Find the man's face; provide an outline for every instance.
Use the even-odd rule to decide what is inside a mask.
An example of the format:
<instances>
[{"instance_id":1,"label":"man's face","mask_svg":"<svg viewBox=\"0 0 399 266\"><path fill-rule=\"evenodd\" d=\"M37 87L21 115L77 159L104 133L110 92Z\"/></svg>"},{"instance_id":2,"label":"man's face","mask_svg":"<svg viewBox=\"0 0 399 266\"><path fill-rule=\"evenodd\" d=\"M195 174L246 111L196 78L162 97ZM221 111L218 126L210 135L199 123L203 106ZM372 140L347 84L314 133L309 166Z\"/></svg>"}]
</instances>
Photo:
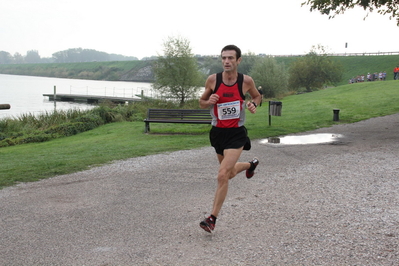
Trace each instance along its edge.
<instances>
[{"instance_id":1,"label":"man's face","mask_svg":"<svg viewBox=\"0 0 399 266\"><path fill-rule=\"evenodd\" d=\"M236 71L239 64L241 60L241 58L240 57L237 61L236 54L237 53L233 50L226 50L228 51L223 51L221 55L223 67L224 71L228 72L231 71Z\"/></svg>"}]
</instances>

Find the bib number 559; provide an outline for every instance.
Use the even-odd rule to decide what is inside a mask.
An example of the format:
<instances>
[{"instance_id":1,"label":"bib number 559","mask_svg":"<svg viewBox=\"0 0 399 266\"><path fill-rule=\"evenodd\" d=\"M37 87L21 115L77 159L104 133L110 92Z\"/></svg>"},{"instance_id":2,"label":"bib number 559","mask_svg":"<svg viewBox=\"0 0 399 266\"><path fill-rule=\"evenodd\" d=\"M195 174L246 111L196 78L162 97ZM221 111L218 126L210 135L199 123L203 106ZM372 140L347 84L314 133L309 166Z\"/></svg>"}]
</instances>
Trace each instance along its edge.
<instances>
[{"instance_id":1,"label":"bib number 559","mask_svg":"<svg viewBox=\"0 0 399 266\"><path fill-rule=\"evenodd\" d=\"M228 107L226 109L225 107L222 111L224 116L225 115L228 115L235 114L237 111L235 107Z\"/></svg>"}]
</instances>

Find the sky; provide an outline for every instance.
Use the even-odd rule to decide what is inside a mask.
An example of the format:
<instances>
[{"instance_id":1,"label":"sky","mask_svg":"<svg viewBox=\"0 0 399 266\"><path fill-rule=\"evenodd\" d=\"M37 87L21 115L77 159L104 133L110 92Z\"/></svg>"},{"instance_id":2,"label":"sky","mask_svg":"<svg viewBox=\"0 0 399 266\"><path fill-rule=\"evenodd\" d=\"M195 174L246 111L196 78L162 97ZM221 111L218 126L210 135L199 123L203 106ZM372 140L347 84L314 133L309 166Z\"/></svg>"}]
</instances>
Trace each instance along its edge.
<instances>
[{"instance_id":1,"label":"sky","mask_svg":"<svg viewBox=\"0 0 399 266\"><path fill-rule=\"evenodd\" d=\"M38 50L40 57L51 57L53 53L73 48L93 49L99 51L141 58L163 54L163 44L168 37L182 37L188 40L193 54L206 55L219 55L222 48L228 44L234 44L240 47L243 53L278 55L307 54L314 45L323 45L329 53L356 53L399 52L399 29L395 19L390 20L388 15L383 15L373 12L364 20L367 12L360 8L350 10L331 19L317 11L310 12L310 6L300 6L306 0L204 0L198 1L176 0L45 0L0 0L0 51L5 51L13 55L17 52L25 56L28 50Z\"/></svg>"}]
</instances>

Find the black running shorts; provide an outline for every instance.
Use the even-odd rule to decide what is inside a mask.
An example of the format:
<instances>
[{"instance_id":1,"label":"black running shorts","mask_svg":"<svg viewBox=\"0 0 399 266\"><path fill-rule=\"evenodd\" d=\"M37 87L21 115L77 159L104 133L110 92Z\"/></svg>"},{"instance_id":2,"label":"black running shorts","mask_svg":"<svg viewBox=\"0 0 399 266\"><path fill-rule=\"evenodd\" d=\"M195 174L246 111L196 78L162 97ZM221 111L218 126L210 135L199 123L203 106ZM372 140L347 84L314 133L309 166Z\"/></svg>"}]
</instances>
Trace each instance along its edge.
<instances>
[{"instance_id":1,"label":"black running shorts","mask_svg":"<svg viewBox=\"0 0 399 266\"><path fill-rule=\"evenodd\" d=\"M238 149L242 147L246 150L250 150L250 141L247 135L247 131L244 126L236 128L219 128L213 126L211 130L209 135L211 144L214 148L217 154L223 155L224 149ZM248 147L249 144L249 149Z\"/></svg>"}]
</instances>

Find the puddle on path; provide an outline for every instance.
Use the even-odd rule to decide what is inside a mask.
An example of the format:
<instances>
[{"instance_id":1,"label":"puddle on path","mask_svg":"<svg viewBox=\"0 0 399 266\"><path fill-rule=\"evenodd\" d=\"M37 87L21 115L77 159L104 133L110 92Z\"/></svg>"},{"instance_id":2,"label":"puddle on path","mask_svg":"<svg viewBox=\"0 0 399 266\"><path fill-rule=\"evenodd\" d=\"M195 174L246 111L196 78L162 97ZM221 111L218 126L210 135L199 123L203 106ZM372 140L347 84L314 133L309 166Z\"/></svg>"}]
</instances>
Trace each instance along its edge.
<instances>
[{"instance_id":1,"label":"puddle on path","mask_svg":"<svg viewBox=\"0 0 399 266\"><path fill-rule=\"evenodd\" d=\"M272 137L267 139L264 139L259 142L262 144L272 144L279 145L277 144L294 145L315 144L327 143L331 143L337 141L344 136L340 134L325 133L321 133L319 134L313 134L297 136Z\"/></svg>"}]
</instances>

